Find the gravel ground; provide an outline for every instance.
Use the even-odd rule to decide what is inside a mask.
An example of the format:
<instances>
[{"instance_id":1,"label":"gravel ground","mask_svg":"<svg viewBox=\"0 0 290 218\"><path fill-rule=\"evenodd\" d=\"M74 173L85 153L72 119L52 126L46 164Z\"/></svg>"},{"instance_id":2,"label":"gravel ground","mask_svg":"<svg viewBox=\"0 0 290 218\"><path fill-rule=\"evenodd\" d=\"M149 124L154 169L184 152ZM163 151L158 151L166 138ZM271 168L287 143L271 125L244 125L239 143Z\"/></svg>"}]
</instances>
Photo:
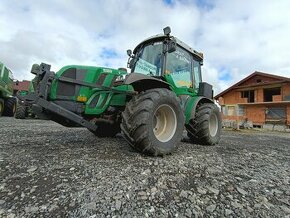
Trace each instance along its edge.
<instances>
[{"instance_id":1,"label":"gravel ground","mask_svg":"<svg viewBox=\"0 0 290 218\"><path fill-rule=\"evenodd\" d=\"M0 162L1 168L0 175L0 217L158 217L290 217L290 134L258 131L223 131L221 142L218 146L201 146L188 143L185 137L178 150L172 155L154 158L142 155L132 150L121 136L109 139L98 138L85 129L81 128L66 128L50 121L30 120L17 120L1 117L0 122Z\"/></svg>"}]
</instances>

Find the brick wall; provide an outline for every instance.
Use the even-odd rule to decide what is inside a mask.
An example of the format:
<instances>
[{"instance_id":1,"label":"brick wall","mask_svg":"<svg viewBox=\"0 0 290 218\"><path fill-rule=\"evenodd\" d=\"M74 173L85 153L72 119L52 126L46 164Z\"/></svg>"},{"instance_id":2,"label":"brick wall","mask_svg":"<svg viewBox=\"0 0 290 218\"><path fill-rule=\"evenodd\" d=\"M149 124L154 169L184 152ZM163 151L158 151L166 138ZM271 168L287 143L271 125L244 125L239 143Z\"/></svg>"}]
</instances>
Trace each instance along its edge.
<instances>
[{"instance_id":1,"label":"brick wall","mask_svg":"<svg viewBox=\"0 0 290 218\"><path fill-rule=\"evenodd\" d=\"M237 95L241 93L234 91L232 91L227 93L223 96L223 101L224 105L229 105L236 104L238 102L237 99Z\"/></svg>"},{"instance_id":2,"label":"brick wall","mask_svg":"<svg viewBox=\"0 0 290 218\"><path fill-rule=\"evenodd\" d=\"M261 125L265 123L265 111L266 107L262 105L248 105L246 108L246 116L248 120L253 122L254 125Z\"/></svg>"},{"instance_id":3,"label":"brick wall","mask_svg":"<svg viewBox=\"0 0 290 218\"><path fill-rule=\"evenodd\" d=\"M224 98L223 97L219 97L218 100L218 102L220 106L224 105Z\"/></svg>"},{"instance_id":4,"label":"brick wall","mask_svg":"<svg viewBox=\"0 0 290 218\"><path fill-rule=\"evenodd\" d=\"M283 84L282 85L282 94L281 92L283 100L289 100L290 102L290 83L285 83Z\"/></svg>"},{"instance_id":5,"label":"brick wall","mask_svg":"<svg viewBox=\"0 0 290 218\"><path fill-rule=\"evenodd\" d=\"M287 107L287 125L290 125L290 103Z\"/></svg>"},{"instance_id":6,"label":"brick wall","mask_svg":"<svg viewBox=\"0 0 290 218\"><path fill-rule=\"evenodd\" d=\"M247 103L247 98L241 98L241 91L235 90L234 90L224 94L221 98L220 96L219 101L220 105L234 105L238 103ZM286 100L290 101L290 83L286 83L288 84L283 84L282 87L281 95L277 95L273 96L273 101L275 102L279 101ZM255 103L262 102L264 102L264 87L259 87L259 88L255 90Z\"/></svg>"},{"instance_id":7,"label":"brick wall","mask_svg":"<svg viewBox=\"0 0 290 218\"><path fill-rule=\"evenodd\" d=\"M273 102L283 101L282 100L282 95L274 95L272 96Z\"/></svg>"},{"instance_id":8,"label":"brick wall","mask_svg":"<svg viewBox=\"0 0 290 218\"><path fill-rule=\"evenodd\" d=\"M260 89L255 90L255 102L263 102L264 100L264 93L263 88L258 88Z\"/></svg>"},{"instance_id":9,"label":"brick wall","mask_svg":"<svg viewBox=\"0 0 290 218\"><path fill-rule=\"evenodd\" d=\"M222 118L223 120L227 120L238 121L236 122L242 121L246 119L251 122L254 124L252 125L261 125L265 124L265 120L266 116L265 112L266 108L271 107L273 107L274 105L249 105L245 106L245 115L243 116L226 116L223 114L222 113ZM286 124L290 126L290 104L286 106L286 110L287 118ZM276 104L275 103L275 107L285 107L285 104Z\"/></svg>"}]
</instances>

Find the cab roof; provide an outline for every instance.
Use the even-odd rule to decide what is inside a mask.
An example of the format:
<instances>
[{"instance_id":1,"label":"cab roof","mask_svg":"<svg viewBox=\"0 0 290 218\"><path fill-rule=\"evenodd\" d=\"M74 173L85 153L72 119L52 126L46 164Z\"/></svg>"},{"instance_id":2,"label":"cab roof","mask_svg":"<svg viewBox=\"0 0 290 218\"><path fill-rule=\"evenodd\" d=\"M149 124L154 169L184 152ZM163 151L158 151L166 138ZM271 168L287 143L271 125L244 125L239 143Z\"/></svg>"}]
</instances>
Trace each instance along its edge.
<instances>
[{"instance_id":1,"label":"cab roof","mask_svg":"<svg viewBox=\"0 0 290 218\"><path fill-rule=\"evenodd\" d=\"M169 38L171 39L175 39L177 44L178 45L186 50L194 56L201 60L203 60L203 53L197 52L197 51L193 49L185 43L180 40L177 38L173 36L170 36L162 34L158 34L150 37L144 40L136 46L133 52L135 55L137 51L143 44L145 44L153 42L162 41Z\"/></svg>"}]
</instances>

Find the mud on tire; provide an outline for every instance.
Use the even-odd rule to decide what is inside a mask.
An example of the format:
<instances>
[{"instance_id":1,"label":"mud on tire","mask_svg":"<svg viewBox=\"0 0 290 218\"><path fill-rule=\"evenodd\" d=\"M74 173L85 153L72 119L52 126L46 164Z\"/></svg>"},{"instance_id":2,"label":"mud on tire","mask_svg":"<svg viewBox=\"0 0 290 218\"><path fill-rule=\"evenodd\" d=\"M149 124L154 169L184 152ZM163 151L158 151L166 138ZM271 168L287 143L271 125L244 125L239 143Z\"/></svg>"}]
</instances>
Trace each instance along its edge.
<instances>
[{"instance_id":1,"label":"mud on tire","mask_svg":"<svg viewBox=\"0 0 290 218\"><path fill-rule=\"evenodd\" d=\"M173 152L179 143L180 143L184 127L184 115L177 97L172 91L165 89L151 89L133 97L127 104L125 110L122 114L122 119L121 128L125 137L132 147L141 152L144 153L155 156L162 156Z\"/></svg>"},{"instance_id":2,"label":"mud on tire","mask_svg":"<svg viewBox=\"0 0 290 218\"><path fill-rule=\"evenodd\" d=\"M213 145L218 144L220 140L221 128L221 118L220 113L218 108L215 104L211 103L207 103L199 106L196 110L195 117L191 119L189 123L186 127L188 133L187 134L191 141L194 143L205 145Z\"/></svg>"}]
</instances>

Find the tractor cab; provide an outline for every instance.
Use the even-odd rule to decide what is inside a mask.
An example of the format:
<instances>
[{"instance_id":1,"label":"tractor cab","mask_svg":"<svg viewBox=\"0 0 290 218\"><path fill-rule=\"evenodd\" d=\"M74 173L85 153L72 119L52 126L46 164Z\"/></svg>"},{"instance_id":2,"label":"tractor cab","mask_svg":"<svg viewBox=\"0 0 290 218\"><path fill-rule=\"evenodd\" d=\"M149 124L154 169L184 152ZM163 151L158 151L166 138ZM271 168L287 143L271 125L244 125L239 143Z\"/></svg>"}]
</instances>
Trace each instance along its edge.
<instances>
[{"instance_id":1,"label":"tractor cab","mask_svg":"<svg viewBox=\"0 0 290 218\"><path fill-rule=\"evenodd\" d=\"M166 27L164 30L164 34L160 34L149 38L137 45L133 52L129 49L127 52L129 56L128 67L131 68L131 72L138 73L162 79L175 88L192 88L198 90L201 79L201 67L203 60L203 54L197 52L175 37L170 35L170 28Z\"/></svg>"}]
</instances>

